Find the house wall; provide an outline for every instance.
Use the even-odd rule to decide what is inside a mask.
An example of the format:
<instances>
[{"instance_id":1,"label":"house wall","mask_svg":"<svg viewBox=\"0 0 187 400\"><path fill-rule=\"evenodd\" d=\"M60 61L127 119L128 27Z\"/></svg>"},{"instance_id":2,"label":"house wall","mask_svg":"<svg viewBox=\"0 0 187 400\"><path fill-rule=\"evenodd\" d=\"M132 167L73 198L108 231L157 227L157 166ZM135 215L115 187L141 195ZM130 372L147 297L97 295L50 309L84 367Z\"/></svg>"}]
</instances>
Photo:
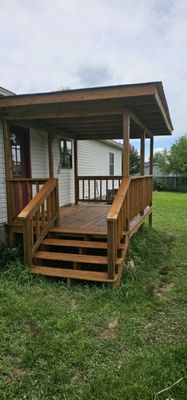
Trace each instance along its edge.
<instances>
[{"instance_id":1,"label":"house wall","mask_svg":"<svg viewBox=\"0 0 187 400\"><path fill-rule=\"evenodd\" d=\"M30 132L30 146L31 168L31 176L35 178L48 178L49 174L48 159L48 138L46 132L41 132L31 129Z\"/></svg>"},{"instance_id":2,"label":"house wall","mask_svg":"<svg viewBox=\"0 0 187 400\"><path fill-rule=\"evenodd\" d=\"M78 158L79 162L78 169L78 175L109 175L109 153L114 153L114 175L121 175L122 171L122 165L121 150L111 145L106 142L106 144L100 141L93 140L89 141L78 141Z\"/></svg>"},{"instance_id":3,"label":"house wall","mask_svg":"<svg viewBox=\"0 0 187 400\"><path fill-rule=\"evenodd\" d=\"M3 130L1 120L0 123L0 240L3 240L5 237L5 230L4 225L7 221L7 215L6 196L6 192L5 173L4 152L3 135Z\"/></svg>"}]
</instances>

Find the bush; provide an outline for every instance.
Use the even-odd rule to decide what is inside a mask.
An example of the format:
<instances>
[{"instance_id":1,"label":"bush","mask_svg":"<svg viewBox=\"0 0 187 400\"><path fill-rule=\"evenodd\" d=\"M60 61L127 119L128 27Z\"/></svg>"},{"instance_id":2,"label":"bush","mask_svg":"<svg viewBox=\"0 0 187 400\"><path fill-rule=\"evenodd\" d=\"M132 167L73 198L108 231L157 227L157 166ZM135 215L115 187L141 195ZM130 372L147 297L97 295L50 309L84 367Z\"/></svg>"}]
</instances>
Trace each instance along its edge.
<instances>
[{"instance_id":1,"label":"bush","mask_svg":"<svg viewBox=\"0 0 187 400\"><path fill-rule=\"evenodd\" d=\"M156 178L153 178L153 190L161 191L165 191L169 190L169 187L166 183L158 181Z\"/></svg>"}]
</instances>

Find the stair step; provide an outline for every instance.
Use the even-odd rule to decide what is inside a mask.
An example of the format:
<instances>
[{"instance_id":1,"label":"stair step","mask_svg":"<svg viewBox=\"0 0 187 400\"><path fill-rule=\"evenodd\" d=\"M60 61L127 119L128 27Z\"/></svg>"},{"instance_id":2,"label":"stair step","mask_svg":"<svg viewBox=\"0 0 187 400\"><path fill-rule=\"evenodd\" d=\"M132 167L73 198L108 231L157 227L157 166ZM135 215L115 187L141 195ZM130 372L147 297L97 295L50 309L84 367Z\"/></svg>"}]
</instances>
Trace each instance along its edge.
<instances>
[{"instance_id":1,"label":"stair step","mask_svg":"<svg viewBox=\"0 0 187 400\"><path fill-rule=\"evenodd\" d=\"M75 240L59 239L48 238L43 240L42 245L55 246L70 247L83 248L102 249L107 249L107 242L89 241L83 240L79 240L73 239ZM121 243L119 247L120 250L126 249L126 245L125 243Z\"/></svg>"},{"instance_id":2,"label":"stair step","mask_svg":"<svg viewBox=\"0 0 187 400\"><path fill-rule=\"evenodd\" d=\"M89 248L98 249L107 249L107 243L105 242L86 241L84 240L76 240L57 239L50 238L48 239L44 239L42 243L42 245L58 246L67 247Z\"/></svg>"},{"instance_id":3,"label":"stair step","mask_svg":"<svg viewBox=\"0 0 187 400\"><path fill-rule=\"evenodd\" d=\"M47 276L59 277L64 278L84 280L102 282L111 283L116 281L118 277L116 273L114 279L109 279L108 276L107 272L101 272L89 271L77 270L61 268L46 267L37 265L35 265L31 267L31 272L34 274L39 274Z\"/></svg>"},{"instance_id":4,"label":"stair step","mask_svg":"<svg viewBox=\"0 0 187 400\"><path fill-rule=\"evenodd\" d=\"M88 228L70 227L54 227L49 230L49 232L51 232L61 234L81 235L90 235L94 236L107 237L107 234L106 229Z\"/></svg>"},{"instance_id":5,"label":"stair step","mask_svg":"<svg viewBox=\"0 0 187 400\"><path fill-rule=\"evenodd\" d=\"M39 251L34 255L34 259L39 259L52 260L61 261L76 262L80 263L97 264L107 265L108 261L107 257L101 256L78 254L63 253L49 252ZM120 265L123 259L119 258L116 261L116 265Z\"/></svg>"}]
</instances>

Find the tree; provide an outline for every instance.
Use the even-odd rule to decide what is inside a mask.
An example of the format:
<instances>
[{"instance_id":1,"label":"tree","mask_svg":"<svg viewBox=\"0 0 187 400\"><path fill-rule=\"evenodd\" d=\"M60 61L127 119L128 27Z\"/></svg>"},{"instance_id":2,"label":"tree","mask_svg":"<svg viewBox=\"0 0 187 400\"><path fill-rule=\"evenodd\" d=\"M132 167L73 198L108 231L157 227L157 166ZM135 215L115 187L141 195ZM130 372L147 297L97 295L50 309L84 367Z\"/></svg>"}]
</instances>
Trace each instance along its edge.
<instances>
[{"instance_id":1,"label":"tree","mask_svg":"<svg viewBox=\"0 0 187 400\"><path fill-rule=\"evenodd\" d=\"M162 153L160 153L157 160L159 168L164 172L170 174L172 174L183 177L187 177L187 135L182 135L171 147L167 152L166 148Z\"/></svg>"},{"instance_id":2,"label":"tree","mask_svg":"<svg viewBox=\"0 0 187 400\"><path fill-rule=\"evenodd\" d=\"M130 172L132 175L135 174L139 173L140 167L140 157L137 150L135 148L131 143L130 145Z\"/></svg>"}]
</instances>

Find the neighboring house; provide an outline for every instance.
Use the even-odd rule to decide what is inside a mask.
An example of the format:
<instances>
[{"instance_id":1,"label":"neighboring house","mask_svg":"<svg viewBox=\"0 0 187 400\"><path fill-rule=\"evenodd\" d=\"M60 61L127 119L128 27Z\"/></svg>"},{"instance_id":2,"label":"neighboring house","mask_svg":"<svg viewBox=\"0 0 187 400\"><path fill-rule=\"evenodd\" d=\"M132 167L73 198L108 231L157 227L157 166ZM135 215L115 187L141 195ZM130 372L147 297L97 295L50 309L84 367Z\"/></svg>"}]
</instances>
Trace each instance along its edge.
<instances>
[{"instance_id":1,"label":"neighboring house","mask_svg":"<svg viewBox=\"0 0 187 400\"><path fill-rule=\"evenodd\" d=\"M162 172L159 167L157 163L158 162L153 162L153 176L156 177L170 177L168 176L174 177L174 175L172 174L167 174ZM150 162L146 162L145 165L145 175L149 175Z\"/></svg>"},{"instance_id":2,"label":"neighboring house","mask_svg":"<svg viewBox=\"0 0 187 400\"><path fill-rule=\"evenodd\" d=\"M37 130L20 128L12 126L10 129L14 176L24 177L47 178L49 174L48 140L48 136L46 132L38 129ZM122 176L122 145L112 140L82 140L77 142L78 160L78 175L85 176L115 175ZM74 183L75 178L74 173L74 140L63 139L63 132L53 137L52 146L54 172L54 176L58 178L59 188L59 206L74 204L75 200ZM0 238L3 239L5 232L4 228L7 223L7 210L6 189L5 176L4 151L2 121L0 119ZM14 94L0 87L0 96L4 96Z\"/></svg>"},{"instance_id":3,"label":"neighboring house","mask_svg":"<svg viewBox=\"0 0 187 400\"><path fill-rule=\"evenodd\" d=\"M155 162L153 162L153 175L154 177L163 176L163 173L159 168L158 164ZM146 162L145 165L145 175L149 175L150 163L151 162Z\"/></svg>"}]
</instances>

